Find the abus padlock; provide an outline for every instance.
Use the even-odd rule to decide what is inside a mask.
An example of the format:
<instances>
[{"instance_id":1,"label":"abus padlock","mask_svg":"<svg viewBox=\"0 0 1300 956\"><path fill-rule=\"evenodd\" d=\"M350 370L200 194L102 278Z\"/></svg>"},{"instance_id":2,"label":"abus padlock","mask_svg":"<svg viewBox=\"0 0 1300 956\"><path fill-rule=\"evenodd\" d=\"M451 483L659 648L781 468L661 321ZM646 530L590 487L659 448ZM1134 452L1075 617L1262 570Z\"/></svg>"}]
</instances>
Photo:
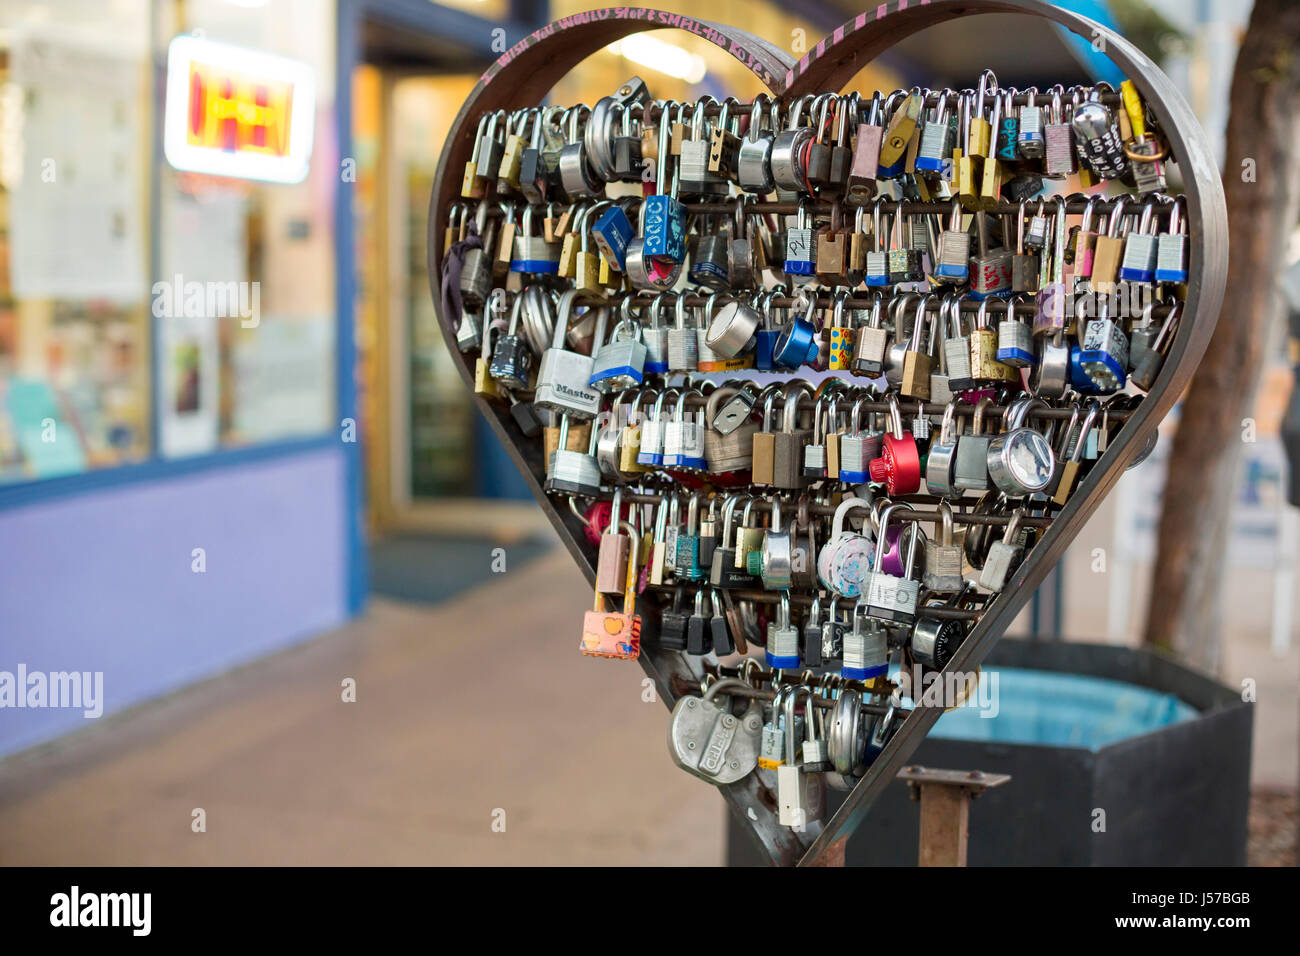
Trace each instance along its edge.
<instances>
[{"instance_id":1,"label":"abus padlock","mask_svg":"<svg viewBox=\"0 0 1300 956\"><path fill-rule=\"evenodd\" d=\"M714 700L730 691L749 690L749 684L731 677L712 683L701 699L686 694L675 703L670 721L670 755L680 768L715 785L724 786L741 780L756 768L762 727L761 706L756 698L752 698L745 712L739 717L730 714L730 701L724 706Z\"/></svg>"},{"instance_id":2,"label":"abus padlock","mask_svg":"<svg viewBox=\"0 0 1300 956\"><path fill-rule=\"evenodd\" d=\"M537 379L537 386L533 403L539 409L566 412L579 419L595 418L599 410L603 394L590 385L593 368L593 358L564 349L566 331L573 316L573 311L582 293L575 289L569 289L562 294L550 348L543 353ZM606 329L608 308L601 302L597 321L596 340L602 340ZM621 590L621 584L614 590Z\"/></svg>"},{"instance_id":3,"label":"abus padlock","mask_svg":"<svg viewBox=\"0 0 1300 956\"><path fill-rule=\"evenodd\" d=\"M882 513L872 570L865 596L867 616L883 620L910 624L914 621L919 593L919 582L911 578L914 568L917 539L917 530L915 524L911 524L906 558L902 577L897 577L887 574L882 567L885 554L886 533L891 515L902 506L890 504Z\"/></svg>"},{"instance_id":4,"label":"abus padlock","mask_svg":"<svg viewBox=\"0 0 1300 956\"><path fill-rule=\"evenodd\" d=\"M891 393L888 397L890 428L882 438L881 455L869 463L869 473L872 481L885 484L889 495L894 496L911 494L919 490L921 481L920 457L915 437L904 429L897 397Z\"/></svg>"}]
</instances>

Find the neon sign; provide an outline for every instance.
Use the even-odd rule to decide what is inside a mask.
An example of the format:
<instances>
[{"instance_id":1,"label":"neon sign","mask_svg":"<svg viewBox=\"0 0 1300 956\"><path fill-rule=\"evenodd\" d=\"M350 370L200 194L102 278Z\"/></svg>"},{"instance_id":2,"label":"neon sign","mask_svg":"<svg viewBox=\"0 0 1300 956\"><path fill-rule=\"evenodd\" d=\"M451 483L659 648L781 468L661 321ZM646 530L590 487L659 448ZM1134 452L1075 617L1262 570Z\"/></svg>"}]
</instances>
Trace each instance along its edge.
<instances>
[{"instance_id":1,"label":"neon sign","mask_svg":"<svg viewBox=\"0 0 1300 956\"><path fill-rule=\"evenodd\" d=\"M300 182L307 174L312 146L315 102L314 76L308 65L274 55L187 36L176 36L169 45L164 125L164 153L176 169L234 177L288 183Z\"/></svg>"}]
</instances>

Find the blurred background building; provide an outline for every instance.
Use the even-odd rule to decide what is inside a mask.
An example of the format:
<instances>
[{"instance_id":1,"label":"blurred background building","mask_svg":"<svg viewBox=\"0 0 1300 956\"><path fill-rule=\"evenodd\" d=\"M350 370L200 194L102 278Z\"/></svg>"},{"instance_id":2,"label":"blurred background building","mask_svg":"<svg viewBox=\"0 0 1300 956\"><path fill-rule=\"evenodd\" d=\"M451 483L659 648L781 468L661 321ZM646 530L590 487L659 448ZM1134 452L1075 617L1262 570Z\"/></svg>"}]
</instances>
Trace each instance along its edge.
<instances>
[{"instance_id":1,"label":"blurred background building","mask_svg":"<svg viewBox=\"0 0 1300 956\"><path fill-rule=\"evenodd\" d=\"M463 556L483 542L519 542L518 556L542 552L552 535L452 369L434 314L424 265L428 199L444 136L474 82L494 57L540 25L589 7L573 0L6 0L0 7L0 667L104 671L107 713L120 711L335 629L360 616L421 628L384 595L427 601L476 585L511 587ZM1295 517L1285 504L1285 464L1276 432L1292 381L1281 328L1239 485L1232 548L1223 558L1236 612L1221 676L1260 681L1256 780L1296 785ZM169 44L183 33L305 65L314 90L311 150L300 182L176 169L165 146ZM1017 624L1017 633L1134 643L1139 636L1161 487L1160 454L1127 476ZM1086 44L1032 18L992 15L948 24L915 36L866 69L852 84L862 90L970 85L985 66L1018 87L1110 79L1109 63ZM1212 137L1222 140L1231 70L1248 0L1072 0L1061 4L1129 34L1175 78ZM644 76L656 98L753 97L759 82L722 50L677 30L635 35L590 58L553 92L556 102L593 102L633 72ZM706 6L666 0L656 7L738 25L800 56L862 7L842 1L715 0ZM260 307L255 325L234 308L202 318L159 307L160 292L183 283L255 283ZM84 727L80 712L44 708L0 714L0 757ZM584 590L564 554L545 566L574 594ZM221 88L234 109L269 108L245 91ZM569 601L571 617L553 622L557 634L575 630L582 606ZM487 626L458 640L501 646ZM548 653L569 654L571 641L555 641ZM515 628L537 626L516 610Z\"/></svg>"}]
</instances>

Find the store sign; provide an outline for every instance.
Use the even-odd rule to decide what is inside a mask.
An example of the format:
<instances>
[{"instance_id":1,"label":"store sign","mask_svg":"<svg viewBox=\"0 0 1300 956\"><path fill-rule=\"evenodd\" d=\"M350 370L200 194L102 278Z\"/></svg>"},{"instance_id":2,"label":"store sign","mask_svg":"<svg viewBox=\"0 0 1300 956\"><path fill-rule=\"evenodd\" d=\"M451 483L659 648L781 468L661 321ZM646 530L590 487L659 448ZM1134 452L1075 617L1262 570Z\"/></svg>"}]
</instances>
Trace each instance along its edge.
<instances>
[{"instance_id":1,"label":"store sign","mask_svg":"<svg viewBox=\"0 0 1300 956\"><path fill-rule=\"evenodd\" d=\"M176 36L169 47L165 111L164 148L167 159L177 169L233 177L287 183L300 182L307 175L312 145L315 104L314 76L309 65L270 54L186 36Z\"/></svg>"}]
</instances>

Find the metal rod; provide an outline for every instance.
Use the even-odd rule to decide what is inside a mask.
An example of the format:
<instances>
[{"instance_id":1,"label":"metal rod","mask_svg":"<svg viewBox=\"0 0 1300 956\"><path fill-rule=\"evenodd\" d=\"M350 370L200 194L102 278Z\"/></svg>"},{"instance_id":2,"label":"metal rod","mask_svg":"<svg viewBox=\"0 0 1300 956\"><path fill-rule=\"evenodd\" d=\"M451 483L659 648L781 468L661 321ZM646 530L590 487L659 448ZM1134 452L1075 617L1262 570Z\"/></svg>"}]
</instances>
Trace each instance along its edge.
<instances>
[{"instance_id":1,"label":"metal rod","mask_svg":"<svg viewBox=\"0 0 1300 956\"><path fill-rule=\"evenodd\" d=\"M937 606L924 607L922 616L946 620L977 620L982 614L984 609L952 608ZM748 589L728 589L732 598L767 604L775 604L780 602L783 592ZM811 596L791 592L789 596L790 602L796 606L812 605L813 600ZM649 588L666 595L671 595L679 585L650 585ZM687 583L679 586L689 588L693 584ZM700 585L697 581L698 586L711 587L707 582Z\"/></svg>"},{"instance_id":2,"label":"metal rod","mask_svg":"<svg viewBox=\"0 0 1300 956\"><path fill-rule=\"evenodd\" d=\"M1000 527L1010 523L1010 515L965 513L953 510L952 520L957 524L995 526ZM909 507L896 509L890 517L914 522L939 523L942 519L941 513L917 511ZM665 495L624 491L620 500L625 503L657 505L664 501ZM809 502L806 507L811 514L826 517L833 516L837 509L836 505ZM1036 517L1022 516L1020 526L1045 529L1051 526L1053 519L1049 517ZM752 501L753 510L759 512L771 511L771 501L755 497ZM612 501L613 493L602 493L597 500ZM890 500L906 502L913 496L901 496ZM932 496L914 496L938 502L940 498ZM725 490L718 493L719 498L728 496ZM792 493L787 497L796 497ZM1042 502L1046 506L1052 503Z\"/></svg>"}]
</instances>

